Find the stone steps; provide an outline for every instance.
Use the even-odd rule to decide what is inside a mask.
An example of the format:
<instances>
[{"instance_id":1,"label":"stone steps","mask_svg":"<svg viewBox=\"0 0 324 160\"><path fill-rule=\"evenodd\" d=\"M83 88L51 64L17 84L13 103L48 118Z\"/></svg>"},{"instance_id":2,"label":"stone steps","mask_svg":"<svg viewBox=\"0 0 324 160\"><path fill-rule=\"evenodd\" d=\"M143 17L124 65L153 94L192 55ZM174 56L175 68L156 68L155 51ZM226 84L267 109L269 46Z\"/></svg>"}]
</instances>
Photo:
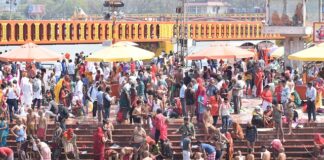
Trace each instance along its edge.
<instances>
[{"instance_id":1,"label":"stone steps","mask_svg":"<svg viewBox=\"0 0 324 160\"><path fill-rule=\"evenodd\" d=\"M314 133L324 133L324 125L319 123L313 124L305 124L303 128L293 130L297 135L287 136L285 138L287 142L284 145L288 159L295 160L300 160L309 159L311 158L310 154L304 149L306 148L311 152L313 145L313 137ZM81 159L92 159L93 134L99 124L98 123L89 121L85 124L75 125L76 124L67 125L67 128L75 128L77 127L81 130L74 130L78 137L77 142L78 147L80 151L87 151L87 154L80 155ZM133 131L134 127L133 125L120 125L116 124L113 132L113 136L114 142L122 147L128 145L128 141ZM180 142L181 134L170 134L174 131L179 128L182 123L181 121L178 122L171 122L168 129L168 136L173 145L175 153L176 159L181 159L181 153ZM260 158L260 146L263 145L269 146L271 142L275 138L275 131L270 129L269 131L258 131L259 135L258 140L255 147L255 156ZM234 141L234 145L235 151L241 150L244 155L246 151L246 141L244 140L242 141ZM9 146L16 150L16 144L13 135L10 134L8 138L8 146ZM205 135L202 129L196 128L196 136L198 140L203 140ZM48 133L47 139L51 140L51 136L54 130L54 123L49 123L47 135ZM286 134L289 130L285 128L284 131ZM149 129L146 129L147 133L150 133ZM110 144L106 144L106 148L108 148ZM245 129L245 124L241 126ZM148 128L147 125L143 127ZM196 149L193 151L197 151Z\"/></svg>"}]
</instances>

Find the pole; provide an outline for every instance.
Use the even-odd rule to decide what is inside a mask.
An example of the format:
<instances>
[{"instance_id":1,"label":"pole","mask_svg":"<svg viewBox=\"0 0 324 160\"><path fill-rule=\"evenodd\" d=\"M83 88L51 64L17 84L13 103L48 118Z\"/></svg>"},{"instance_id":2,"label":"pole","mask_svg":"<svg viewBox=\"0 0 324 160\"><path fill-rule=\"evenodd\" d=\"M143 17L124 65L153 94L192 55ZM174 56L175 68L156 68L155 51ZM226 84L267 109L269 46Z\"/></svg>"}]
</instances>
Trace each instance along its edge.
<instances>
[{"instance_id":1,"label":"pole","mask_svg":"<svg viewBox=\"0 0 324 160\"><path fill-rule=\"evenodd\" d=\"M185 14L185 4L186 0L182 0L182 15L181 19L182 17L181 24L181 41L182 39L181 48L181 61L184 65L184 60L185 44L183 43L187 42L184 40L186 39L185 36L185 17L186 19Z\"/></svg>"},{"instance_id":2,"label":"pole","mask_svg":"<svg viewBox=\"0 0 324 160\"><path fill-rule=\"evenodd\" d=\"M323 8L323 4L322 0L319 0L319 22L322 22L323 18L323 13L322 12Z\"/></svg>"},{"instance_id":3,"label":"pole","mask_svg":"<svg viewBox=\"0 0 324 160\"><path fill-rule=\"evenodd\" d=\"M9 20L13 19L12 18L12 0L10 0L9 3Z\"/></svg>"}]
</instances>

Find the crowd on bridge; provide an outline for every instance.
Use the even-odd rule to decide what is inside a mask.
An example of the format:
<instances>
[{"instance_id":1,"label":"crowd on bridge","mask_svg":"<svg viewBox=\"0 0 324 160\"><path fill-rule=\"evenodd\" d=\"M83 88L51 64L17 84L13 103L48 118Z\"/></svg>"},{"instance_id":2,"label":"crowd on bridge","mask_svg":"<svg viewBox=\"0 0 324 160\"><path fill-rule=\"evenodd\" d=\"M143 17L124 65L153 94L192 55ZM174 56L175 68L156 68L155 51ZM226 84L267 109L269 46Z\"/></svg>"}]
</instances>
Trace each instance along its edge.
<instances>
[{"instance_id":1,"label":"crowd on bridge","mask_svg":"<svg viewBox=\"0 0 324 160\"><path fill-rule=\"evenodd\" d=\"M0 159L12 160L14 157L22 160L29 159L83 159L75 130L84 130L78 120L96 120L97 129L93 136L93 159L98 160L109 159L134 160L169 159L174 158L174 145L170 139L168 129L171 124L178 120L183 120L183 124L171 134L182 134L179 139L182 152L181 156L185 160L193 159L198 160L202 159L215 160L221 159L250 160L255 159L255 144L258 140L258 128L276 128L277 137L272 143L261 146L261 159L269 160L273 157L282 160L286 159L284 144L286 135L293 135L293 128L300 117L295 109L303 106L308 115L308 123L316 123L316 111L320 110L322 96L324 71L323 66L314 65L306 74L313 79L307 82L306 100L302 101L295 87L304 83L302 72L290 67L284 68L279 60L274 59L269 62L265 61L262 57L236 60L233 64L226 60L208 60L206 65L202 65L201 61L192 61L191 65L184 65L176 54L163 54L149 62L138 61L106 63L86 62L84 53L77 53L73 60L67 55L64 60L56 62L52 69L46 68L39 63L2 62L0 68L1 87L0 92ZM246 125L239 122L233 115L242 114L243 99L262 99L261 105L246 107L253 108L252 118ZM136 127L129 137L129 145L123 146L114 140L114 126L132 124ZM314 136L314 156L323 157L324 140L319 133ZM233 149L236 141L247 142L247 152ZM12 134L15 139L16 147L6 141ZM283 132L284 123L288 123L289 129L288 134ZM75 123L74 128L68 127L67 122ZM203 132L203 136L196 136L198 131ZM53 123L56 128L47 128ZM111 146L105 149L107 145Z\"/></svg>"}]
</instances>

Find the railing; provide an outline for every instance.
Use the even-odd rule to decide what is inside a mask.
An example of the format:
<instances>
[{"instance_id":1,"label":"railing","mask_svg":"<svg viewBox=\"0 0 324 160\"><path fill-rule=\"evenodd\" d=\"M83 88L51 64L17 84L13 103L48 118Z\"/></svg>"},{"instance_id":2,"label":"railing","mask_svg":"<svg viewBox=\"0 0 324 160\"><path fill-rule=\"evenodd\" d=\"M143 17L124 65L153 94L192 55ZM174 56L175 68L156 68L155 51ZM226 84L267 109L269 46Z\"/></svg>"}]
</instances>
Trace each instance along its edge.
<instances>
[{"instance_id":1,"label":"railing","mask_svg":"<svg viewBox=\"0 0 324 160\"><path fill-rule=\"evenodd\" d=\"M201 17L208 18L230 18L239 20L250 21L261 21L265 19L265 14L263 13L241 13L243 14L237 13L231 13L227 14L186 14L187 19L189 20L197 18L203 18ZM178 15L174 14L128 14L127 13L126 18L135 18L144 20L149 19L154 19L158 21L169 20L174 20L176 19Z\"/></svg>"},{"instance_id":2,"label":"railing","mask_svg":"<svg viewBox=\"0 0 324 160\"><path fill-rule=\"evenodd\" d=\"M118 41L124 40L138 42L150 42L171 40L179 31L180 26L177 26L175 22L118 22L113 26L112 22L106 21L35 21L24 20L20 21L0 21L0 45L12 45L23 44L27 42L34 42L38 44L65 44L88 43L101 43L105 40L110 40L114 38ZM261 22L188 22L186 25L186 36L198 41L219 40L232 40L267 39L280 39L280 35L266 35L261 33L263 26ZM113 35L113 28L114 27L115 34Z\"/></svg>"}]
</instances>

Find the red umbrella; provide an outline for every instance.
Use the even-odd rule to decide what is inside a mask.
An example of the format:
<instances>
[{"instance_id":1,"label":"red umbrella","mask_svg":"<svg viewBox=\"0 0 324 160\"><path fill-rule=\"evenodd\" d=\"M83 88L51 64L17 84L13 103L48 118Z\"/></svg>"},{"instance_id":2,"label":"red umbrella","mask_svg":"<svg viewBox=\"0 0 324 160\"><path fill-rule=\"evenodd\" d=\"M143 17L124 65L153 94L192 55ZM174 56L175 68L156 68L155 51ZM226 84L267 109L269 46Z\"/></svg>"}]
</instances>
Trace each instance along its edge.
<instances>
[{"instance_id":1,"label":"red umbrella","mask_svg":"<svg viewBox=\"0 0 324 160\"><path fill-rule=\"evenodd\" d=\"M54 61L62 59L63 57L62 55L58 54L55 52L45 48L37 45L33 43L29 43L25 44L16 49L14 49L1 55L0 56L0 60L3 61L30 62L37 62L50 61Z\"/></svg>"}]
</instances>

